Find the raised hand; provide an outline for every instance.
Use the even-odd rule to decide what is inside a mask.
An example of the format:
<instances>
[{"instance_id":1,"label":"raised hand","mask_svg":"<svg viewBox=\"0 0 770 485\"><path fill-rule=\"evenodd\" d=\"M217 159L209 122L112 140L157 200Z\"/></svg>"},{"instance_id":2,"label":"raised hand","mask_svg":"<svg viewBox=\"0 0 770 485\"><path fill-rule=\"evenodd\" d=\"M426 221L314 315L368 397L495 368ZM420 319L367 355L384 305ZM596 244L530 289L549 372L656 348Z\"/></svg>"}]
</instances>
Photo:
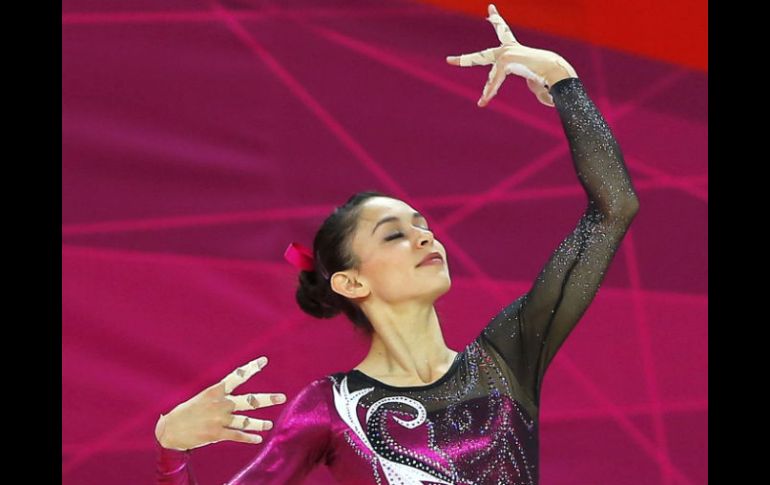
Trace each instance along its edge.
<instances>
[{"instance_id":1,"label":"raised hand","mask_svg":"<svg viewBox=\"0 0 770 485\"><path fill-rule=\"evenodd\" d=\"M170 413L161 416L156 426L156 439L165 448L180 450L187 450L226 440L250 443L259 443L263 441L260 435L244 431L265 431L272 428L272 422L241 415L232 415L234 411L252 410L286 402L286 395L279 393L256 393L241 395L230 395L232 391L265 367L268 361L266 356L262 356L233 371L216 384L202 391L197 395L175 407Z\"/></svg>"},{"instance_id":2,"label":"raised hand","mask_svg":"<svg viewBox=\"0 0 770 485\"><path fill-rule=\"evenodd\" d=\"M447 56L446 60L449 64L464 67L493 64L481 97L476 105L483 108L496 95L506 76L511 73L525 78L528 87L542 104L551 107L555 106L549 92L551 86L557 81L567 77L577 77L575 69L559 55L551 51L527 47L518 42L506 22L498 13L494 5L489 3L487 20L493 25L501 46L458 56Z\"/></svg>"}]
</instances>

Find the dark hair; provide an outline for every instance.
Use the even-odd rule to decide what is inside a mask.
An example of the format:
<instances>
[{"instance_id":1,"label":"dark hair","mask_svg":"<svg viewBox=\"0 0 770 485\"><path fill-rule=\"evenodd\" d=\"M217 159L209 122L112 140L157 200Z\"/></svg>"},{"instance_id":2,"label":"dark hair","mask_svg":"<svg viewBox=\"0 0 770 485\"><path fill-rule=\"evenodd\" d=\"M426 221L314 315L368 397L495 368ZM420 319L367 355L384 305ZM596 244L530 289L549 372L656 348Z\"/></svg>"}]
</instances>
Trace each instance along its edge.
<instances>
[{"instance_id":1,"label":"dark hair","mask_svg":"<svg viewBox=\"0 0 770 485\"><path fill-rule=\"evenodd\" d=\"M376 191L362 191L351 196L344 205L337 207L324 221L315 236L313 244L313 252L315 260L315 268L311 271L300 270L299 283L295 297L298 304L304 312L317 318L331 318L343 312L358 330L362 331L367 335L371 335L374 330L369 320L357 304L348 298L333 291L328 278L336 272L358 268L360 262L352 250L352 239L356 229L363 202L373 197L396 198Z\"/></svg>"}]
</instances>

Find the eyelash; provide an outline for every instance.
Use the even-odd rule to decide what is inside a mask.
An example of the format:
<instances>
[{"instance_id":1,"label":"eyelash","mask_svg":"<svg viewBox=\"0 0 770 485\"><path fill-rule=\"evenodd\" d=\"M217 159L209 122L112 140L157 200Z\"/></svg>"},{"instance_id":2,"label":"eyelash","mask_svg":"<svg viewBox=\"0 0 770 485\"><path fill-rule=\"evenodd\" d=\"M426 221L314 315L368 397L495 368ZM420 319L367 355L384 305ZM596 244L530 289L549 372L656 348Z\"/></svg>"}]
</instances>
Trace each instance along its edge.
<instances>
[{"instance_id":1,"label":"eyelash","mask_svg":"<svg viewBox=\"0 0 770 485\"><path fill-rule=\"evenodd\" d=\"M398 232L385 238L385 241L389 241L397 239L401 237L403 237L403 233L399 232ZM430 229L426 227L425 227L421 229L424 229L430 231Z\"/></svg>"}]
</instances>

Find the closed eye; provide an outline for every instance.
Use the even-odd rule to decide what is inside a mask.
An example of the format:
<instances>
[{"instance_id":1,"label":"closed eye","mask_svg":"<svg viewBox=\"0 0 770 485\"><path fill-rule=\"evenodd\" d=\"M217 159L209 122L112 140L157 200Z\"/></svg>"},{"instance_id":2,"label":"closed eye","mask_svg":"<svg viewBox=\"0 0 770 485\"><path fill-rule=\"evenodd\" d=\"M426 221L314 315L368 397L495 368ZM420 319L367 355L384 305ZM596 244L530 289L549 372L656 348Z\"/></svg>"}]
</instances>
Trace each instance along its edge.
<instances>
[{"instance_id":1,"label":"closed eye","mask_svg":"<svg viewBox=\"0 0 770 485\"><path fill-rule=\"evenodd\" d=\"M385 241L389 241L397 239L404 236L404 234L400 232L397 232L385 238ZM430 229L426 227L422 228L422 229L430 231Z\"/></svg>"}]
</instances>

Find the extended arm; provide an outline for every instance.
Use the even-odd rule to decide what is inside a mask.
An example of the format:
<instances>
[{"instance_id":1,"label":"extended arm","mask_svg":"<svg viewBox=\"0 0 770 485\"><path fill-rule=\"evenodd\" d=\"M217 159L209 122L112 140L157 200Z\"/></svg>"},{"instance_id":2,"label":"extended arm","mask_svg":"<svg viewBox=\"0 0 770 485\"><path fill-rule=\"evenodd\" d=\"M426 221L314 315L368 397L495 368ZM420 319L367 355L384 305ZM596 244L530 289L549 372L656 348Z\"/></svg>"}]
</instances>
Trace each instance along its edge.
<instances>
[{"instance_id":1,"label":"extended arm","mask_svg":"<svg viewBox=\"0 0 770 485\"><path fill-rule=\"evenodd\" d=\"M591 303L622 240L638 210L639 203L626 169L620 148L601 114L588 96L580 79L576 77L569 77L552 84L550 92L560 116L569 145L577 175L588 196L587 208L574 228L557 247L537 277L531 289L506 307L488 323L483 334L502 355L535 403L539 403L541 385L545 371L555 354Z\"/></svg>"},{"instance_id":2,"label":"extended arm","mask_svg":"<svg viewBox=\"0 0 770 485\"><path fill-rule=\"evenodd\" d=\"M330 384L325 378L317 379L306 386L283 408L277 419L271 435L254 459L229 480L226 485L273 485L299 483L329 452L330 442L330 425L329 402L331 398ZM156 440L159 456L157 463L157 483L167 485L200 485L193 475L190 461L191 452L163 448Z\"/></svg>"}]
</instances>

